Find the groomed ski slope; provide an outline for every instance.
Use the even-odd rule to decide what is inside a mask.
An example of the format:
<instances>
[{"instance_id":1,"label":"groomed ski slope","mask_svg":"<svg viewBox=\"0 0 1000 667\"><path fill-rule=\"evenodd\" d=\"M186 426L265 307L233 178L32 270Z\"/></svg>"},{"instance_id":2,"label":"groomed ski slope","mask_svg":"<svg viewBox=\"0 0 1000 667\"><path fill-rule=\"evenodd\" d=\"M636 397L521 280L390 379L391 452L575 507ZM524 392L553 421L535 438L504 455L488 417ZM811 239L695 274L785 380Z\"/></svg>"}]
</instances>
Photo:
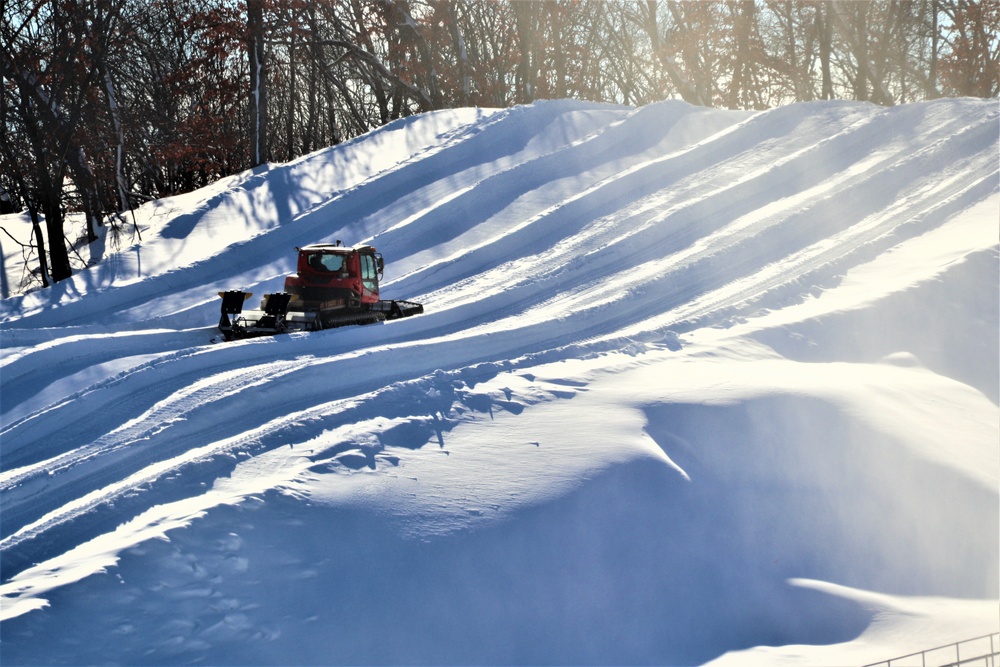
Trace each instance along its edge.
<instances>
[{"instance_id":1,"label":"groomed ski slope","mask_svg":"<svg viewBox=\"0 0 1000 667\"><path fill-rule=\"evenodd\" d=\"M591 664L836 665L869 663L1000 630L998 406L1000 112L996 100L941 100L892 108L845 102L806 103L755 113L711 110L673 101L636 109L562 100L500 110L444 111L405 119L335 148L233 177L191 194L154 202L135 212L144 240L127 249L95 248L95 266L49 289L0 300L0 559L0 655L4 664ZM220 289L275 292L294 267L296 245L338 241L374 244L387 260L383 296L423 302L425 315L378 325L225 343L216 334ZM17 257L4 247L9 277Z\"/></svg>"}]
</instances>

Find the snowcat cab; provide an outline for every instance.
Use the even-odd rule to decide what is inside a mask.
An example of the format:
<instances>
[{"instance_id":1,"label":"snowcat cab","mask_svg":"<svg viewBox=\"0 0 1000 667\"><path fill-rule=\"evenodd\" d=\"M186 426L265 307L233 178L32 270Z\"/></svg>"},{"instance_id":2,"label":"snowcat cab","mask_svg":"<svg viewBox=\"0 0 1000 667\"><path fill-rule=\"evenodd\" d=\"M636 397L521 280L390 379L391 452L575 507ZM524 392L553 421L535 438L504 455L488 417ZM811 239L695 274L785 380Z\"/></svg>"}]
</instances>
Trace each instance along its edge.
<instances>
[{"instance_id":1,"label":"snowcat cab","mask_svg":"<svg viewBox=\"0 0 1000 667\"><path fill-rule=\"evenodd\" d=\"M220 292L223 302L219 328L228 340L241 337L276 334L291 330L317 330L355 324L365 324L415 315L423 312L423 305L407 301L380 299L379 282L384 272L384 260L373 246L344 247L339 241L334 244L316 244L298 248L297 273L285 277L284 292L265 295L259 310L242 312L242 304L252 293L240 291Z\"/></svg>"},{"instance_id":2,"label":"snowcat cab","mask_svg":"<svg viewBox=\"0 0 1000 667\"><path fill-rule=\"evenodd\" d=\"M312 245L297 249L298 253L297 273L285 278L285 292L292 294L291 310L312 311L342 308L360 309L363 304L376 304L379 299L379 281L385 268L382 257L372 246L346 247L339 244Z\"/></svg>"}]
</instances>

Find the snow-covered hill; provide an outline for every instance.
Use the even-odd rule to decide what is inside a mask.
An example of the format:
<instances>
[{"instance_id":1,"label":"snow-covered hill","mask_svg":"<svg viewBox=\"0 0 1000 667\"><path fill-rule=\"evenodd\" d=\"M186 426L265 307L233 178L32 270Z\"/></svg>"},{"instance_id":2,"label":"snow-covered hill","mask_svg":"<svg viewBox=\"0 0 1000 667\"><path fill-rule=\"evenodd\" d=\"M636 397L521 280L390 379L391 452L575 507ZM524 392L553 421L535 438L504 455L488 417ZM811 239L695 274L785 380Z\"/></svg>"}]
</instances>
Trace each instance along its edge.
<instances>
[{"instance_id":1,"label":"snow-covered hill","mask_svg":"<svg viewBox=\"0 0 1000 667\"><path fill-rule=\"evenodd\" d=\"M1000 546L998 379L1000 188L1000 116L996 100L945 100L891 108L841 102L796 105L758 113L719 111L670 102L635 109L557 100L514 109L449 111L408 118L343 145L145 206L137 213L144 239L52 288L0 301L2 358L0 654L4 664L634 664L863 664L999 630ZM216 334L220 289L277 290L293 268L296 245L337 240L375 245L387 259L383 296L424 302L426 314L386 324L224 343Z\"/></svg>"}]
</instances>

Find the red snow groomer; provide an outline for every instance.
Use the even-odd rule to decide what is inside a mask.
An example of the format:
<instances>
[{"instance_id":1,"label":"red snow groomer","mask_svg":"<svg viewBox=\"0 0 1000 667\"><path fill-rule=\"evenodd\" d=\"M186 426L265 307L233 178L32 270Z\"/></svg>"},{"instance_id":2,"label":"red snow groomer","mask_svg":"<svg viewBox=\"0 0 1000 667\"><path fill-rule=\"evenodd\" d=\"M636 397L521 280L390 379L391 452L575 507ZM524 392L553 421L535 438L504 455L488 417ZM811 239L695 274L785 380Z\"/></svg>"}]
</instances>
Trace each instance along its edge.
<instances>
[{"instance_id":1,"label":"red snow groomer","mask_svg":"<svg viewBox=\"0 0 1000 667\"><path fill-rule=\"evenodd\" d=\"M423 305L409 301L380 299L379 284L384 268L383 257L371 246L344 247L338 240L336 244L317 244L298 248L297 273L286 277L283 292L263 295L259 310L243 310L243 306L253 293L237 290L221 292L222 302L219 328L227 340L253 336L270 335L291 331L312 331L348 325L374 323L423 313Z\"/></svg>"}]
</instances>

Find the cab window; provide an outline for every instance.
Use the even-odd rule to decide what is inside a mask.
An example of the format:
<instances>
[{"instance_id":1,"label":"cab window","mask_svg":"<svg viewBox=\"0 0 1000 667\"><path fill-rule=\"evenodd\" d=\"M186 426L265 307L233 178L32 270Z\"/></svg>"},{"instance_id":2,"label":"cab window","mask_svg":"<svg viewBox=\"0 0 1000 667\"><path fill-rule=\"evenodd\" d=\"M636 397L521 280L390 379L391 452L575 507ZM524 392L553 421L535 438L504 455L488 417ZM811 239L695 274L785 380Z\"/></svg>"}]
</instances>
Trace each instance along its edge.
<instances>
[{"instance_id":1,"label":"cab window","mask_svg":"<svg viewBox=\"0 0 1000 667\"><path fill-rule=\"evenodd\" d=\"M377 270L374 256L367 254L360 255L361 263L361 268L362 280L364 287L372 291L377 291L378 287L377 282Z\"/></svg>"}]
</instances>

